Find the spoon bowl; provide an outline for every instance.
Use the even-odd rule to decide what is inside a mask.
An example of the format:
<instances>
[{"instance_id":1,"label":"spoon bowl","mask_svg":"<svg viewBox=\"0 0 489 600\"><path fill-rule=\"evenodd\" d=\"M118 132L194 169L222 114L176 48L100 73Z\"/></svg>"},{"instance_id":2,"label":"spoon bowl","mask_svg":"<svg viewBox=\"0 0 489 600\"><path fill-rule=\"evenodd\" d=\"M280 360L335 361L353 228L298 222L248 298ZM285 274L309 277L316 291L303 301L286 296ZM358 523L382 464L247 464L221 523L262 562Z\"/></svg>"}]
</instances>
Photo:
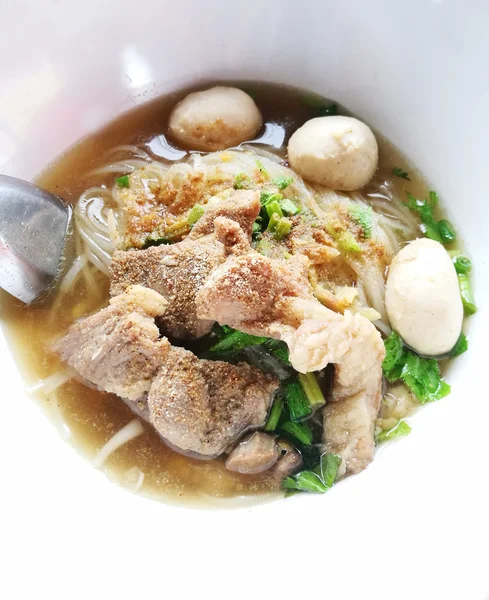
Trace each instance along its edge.
<instances>
[{"instance_id":1,"label":"spoon bowl","mask_svg":"<svg viewBox=\"0 0 489 600\"><path fill-rule=\"evenodd\" d=\"M0 175L0 287L25 303L31 303L45 293L53 284L59 272L68 230L71 222L72 210L58 197L26 181L5 175Z\"/></svg>"}]
</instances>

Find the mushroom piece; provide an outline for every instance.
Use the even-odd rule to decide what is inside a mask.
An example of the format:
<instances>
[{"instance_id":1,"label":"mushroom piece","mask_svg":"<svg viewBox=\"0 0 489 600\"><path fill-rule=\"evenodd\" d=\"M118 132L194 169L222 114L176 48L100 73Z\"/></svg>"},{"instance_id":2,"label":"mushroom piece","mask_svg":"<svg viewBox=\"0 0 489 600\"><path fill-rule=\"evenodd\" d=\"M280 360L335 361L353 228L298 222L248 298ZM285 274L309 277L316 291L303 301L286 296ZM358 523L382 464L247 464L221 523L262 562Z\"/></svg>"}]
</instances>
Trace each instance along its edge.
<instances>
[{"instance_id":1,"label":"mushroom piece","mask_svg":"<svg viewBox=\"0 0 489 600\"><path fill-rule=\"evenodd\" d=\"M267 470L275 464L278 458L278 451L276 442L274 436L263 432L255 432L240 441L231 452L226 461L226 469L244 474L253 474L262 472Z\"/></svg>"}]
</instances>

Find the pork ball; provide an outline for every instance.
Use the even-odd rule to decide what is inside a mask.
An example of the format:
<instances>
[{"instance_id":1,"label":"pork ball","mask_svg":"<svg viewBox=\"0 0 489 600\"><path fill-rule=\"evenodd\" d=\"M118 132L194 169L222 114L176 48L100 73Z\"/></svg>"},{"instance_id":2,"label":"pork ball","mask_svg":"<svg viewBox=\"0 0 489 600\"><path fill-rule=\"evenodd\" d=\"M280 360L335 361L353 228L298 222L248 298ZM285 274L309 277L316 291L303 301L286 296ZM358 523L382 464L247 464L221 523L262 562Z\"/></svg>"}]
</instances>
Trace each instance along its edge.
<instances>
[{"instance_id":1,"label":"pork ball","mask_svg":"<svg viewBox=\"0 0 489 600\"><path fill-rule=\"evenodd\" d=\"M191 93L178 103L171 113L169 121L169 129L174 138L183 145L191 149L207 151L216 151L235 146L245 141L252 139L259 129L262 121L261 114L252 98L241 90L236 88L219 86L202 91Z\"/></svg>"},{"instance_id":2,"label":"pork ball","mask_svg":"<svg viewBox=\"0 0 489 600\"><path fill-rule=\"evenodd\" d=\"M317 117L308 121L291 136L288 146L288 159L292 168L308 181L334 189L347 191L359 189L368 183L377 168L378 160L378 148L376 140L369 127L357 119L343 116Z\"/></svg>"},{"instance_id":3,"label":"pork ball","mask_svg":"<svg viewBox=\"0 0 489 600\"><path fill-rule=\"evenodd\" d=\"M462 329L463 309L456 272L453 264L444 247L439 243L430 239L425 238L412 241L395 256L391 264L386 285L385 305L388 316L392 326L409 346L420 354L430 356L444 355L453 348L459 337Z\"/></svg>"}]
</instances>

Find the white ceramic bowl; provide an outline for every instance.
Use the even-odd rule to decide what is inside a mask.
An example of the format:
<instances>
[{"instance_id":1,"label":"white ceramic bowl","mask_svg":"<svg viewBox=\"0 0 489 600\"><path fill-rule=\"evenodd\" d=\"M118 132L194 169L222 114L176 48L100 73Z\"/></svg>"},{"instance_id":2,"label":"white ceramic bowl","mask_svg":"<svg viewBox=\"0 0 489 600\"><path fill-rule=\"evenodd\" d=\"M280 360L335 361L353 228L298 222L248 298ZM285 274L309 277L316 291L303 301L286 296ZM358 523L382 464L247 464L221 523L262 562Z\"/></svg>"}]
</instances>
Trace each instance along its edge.
<instances>
[{"instance_id":1,"label":"white ceramic bowl","mask_svg":"<svg viewBox=\"0 0 489 600\"><path fill-rule=\"evenodd\" d=\"M489 598L487 549L489 492L487 481L489 404L486 389L489 286L488 265L489 91L489 74L486 64L489 53L489 13L486 0L458 1L320 0L303 3L293 0L186 0L179 3L166 0L96 0L22 3L7 0L1 4L0 69L0 171L30 179L50 160L82 136L132 106L197 79L260 79L303 86L340 101L390 139L425 173L440 194L472 254L479 311L472 321L469 352L459 358L449 377L454 393L417 414L410 437L383 450L367 471L342 483L324 497L295 497L285 502L231 511L199 511L167 506L133 496L113 485L64 444L36 405L24 395L22 382L4 341L0 347L3 413L0 439L2 502L0 534L3 557L0 596L7 599L40 597L61 598L234 597L300 597L480 600Z\"/></svg>"}]
</instances>

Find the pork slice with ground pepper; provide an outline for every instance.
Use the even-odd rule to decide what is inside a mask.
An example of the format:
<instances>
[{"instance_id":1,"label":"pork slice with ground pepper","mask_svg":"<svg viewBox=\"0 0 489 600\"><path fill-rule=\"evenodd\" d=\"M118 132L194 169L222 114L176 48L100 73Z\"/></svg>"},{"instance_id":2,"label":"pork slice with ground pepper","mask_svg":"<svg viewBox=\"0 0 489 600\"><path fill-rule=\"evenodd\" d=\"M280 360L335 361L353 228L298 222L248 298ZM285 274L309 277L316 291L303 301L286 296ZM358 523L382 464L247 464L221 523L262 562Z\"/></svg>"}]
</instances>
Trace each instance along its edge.
<instances>
[{"instance_id":1,"label":"pork slice with ground pepper","mask_svg":"<svg viewBox=\"0 0 489 600\"><path fill-rule=\"evenodd\" d=\"M148 403L151 421L157 430L170 445L187 454L207 458L215 457L221 454L249 429L258 428L265 424L269 408L278 386L277 379L246 363L234 365L224 362L199 359L189 351L182 348L171 347L164 364L160 370L149 392Z\"/></svg>"},{"instance_id":2,"label":"pork slice with ground pepper","mask_svg":"<svg viewBox=\"0 0 489 600\"><path fill-rule=\"evenodd\" d=\"M52 347L65 362L90 383L105 391L113 393L132 401L140 398L150 389L153 379L163 363L169 348L169 341L161 338L155 323L155 317L164 313L166 306L164 298L152 290L138 286L130 286L124 293L111 299L109 306L71 326L66 336L56 342Z\"/></svg>"},{"instance_id":3,"label":"pork slice with ground pepper","mask_svg":"<svg viewBox=\"0 0 489 600\"><path fill-rule=\"evenodd\" d=\"M157 322L164 334L176 339L196 339L210 332L214 321L210 319L199 319L196 314L195 299L197 293L213 270L222 263L231 255L243 254L251 250L250 243L250 233L252 225L260 209L260 205L258 192L247 192L246 196L239 195L237 200L235 195L208 210L194 228L189 236L181 242L171 245L164 245L147 249L123 252L119 251L114 254L111 267L111 295L117 295L123 292L128 285L139 284L150 288L161 294L168 302L167 311ZM230 215L234 220L227 218L226 214Z\"/></svg>"}]
</instances>

